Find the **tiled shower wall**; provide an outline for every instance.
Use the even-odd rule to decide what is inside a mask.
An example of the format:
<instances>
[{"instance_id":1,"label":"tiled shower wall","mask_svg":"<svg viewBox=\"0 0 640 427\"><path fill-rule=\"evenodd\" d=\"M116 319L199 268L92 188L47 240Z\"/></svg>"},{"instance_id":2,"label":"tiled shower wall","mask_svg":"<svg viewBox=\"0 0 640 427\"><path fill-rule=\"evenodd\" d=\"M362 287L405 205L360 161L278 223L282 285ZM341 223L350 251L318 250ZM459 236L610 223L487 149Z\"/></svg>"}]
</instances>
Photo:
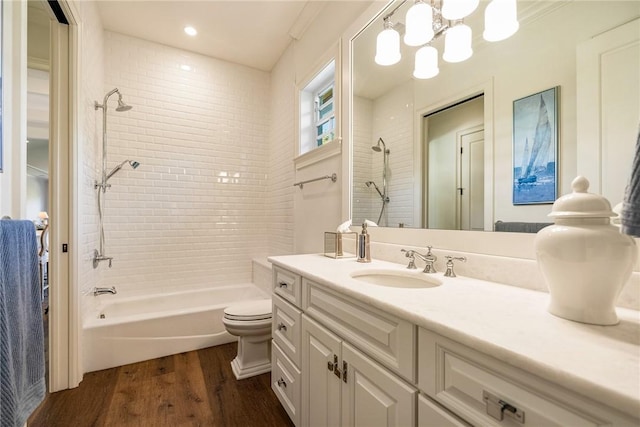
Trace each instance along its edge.
<instances>
[{"instance_id":1,"label":"tiled shower wall","mask_svg":"<svg viewBox=\"0 0 640 427\"><path fill-rule=\"evenodd\" d=\"M135 171L127 165L109 182L113 185L106 193L105 226L106 254L114 257L112 269L108 269L104 263L99 267L105 271L104 284L125 290L172 289L201 285L217 286L251 281L251 258L267 255L268 210L266 193L269 149L270 74L264 72L111 32L105 32L105 92L118 86L125 101L135 108L126 112L114 112L117 96L111 98L108 114L108 169L129 158L141 163Z\"/></svg>"},{"instance_id":2,"label":"tiled shower wall","mask_svg":"<svg viewBox=\"0 0 640 427\"><path fill-rule=\"evenodd\" d=\"M101 286L102 274L100 270L93 269L91 260L93 256L93 251L98 247L98 216L96 194L94 187L94 182L98 176L98 167L101 157L102 125L102 118L101 111L96 111L94 107L95 100L101 102L105 94L103 90L104 74L103 49L104 41L104 34L100 17L95 2L77 2L83 25L79 27L81 32L79 39L81 43L80 50L82 57L79 80L81 97L79 108L79 144L78 149L79 169L78 190L80 203L79 204L78 232L79 236L79 280L81 293L86 293L95 286Z\"/></svg>"}]
</instances>

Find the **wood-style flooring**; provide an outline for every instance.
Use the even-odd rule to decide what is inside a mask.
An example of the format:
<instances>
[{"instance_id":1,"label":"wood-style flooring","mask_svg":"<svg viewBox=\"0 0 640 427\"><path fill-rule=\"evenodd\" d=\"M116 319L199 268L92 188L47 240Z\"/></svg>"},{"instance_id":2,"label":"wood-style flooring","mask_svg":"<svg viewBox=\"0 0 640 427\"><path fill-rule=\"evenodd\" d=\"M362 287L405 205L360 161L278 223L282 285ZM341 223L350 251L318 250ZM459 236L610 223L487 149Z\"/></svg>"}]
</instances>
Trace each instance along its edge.
<instances>
[{"instance_id":1,"label":"wood-style flooring","mask_svg":"<svg viewBox=\"0 0 640 427\"><path fill-rule=\"evenodd\" d=\"M86 374L79 387L50 394L30 418L28 422L29 427L142 426L146 427L181 426L294 426L271 389L269 373L239 381L234 378L229 362L236 356L237 343L232 343Z\"/></svg>"}]
</instances>

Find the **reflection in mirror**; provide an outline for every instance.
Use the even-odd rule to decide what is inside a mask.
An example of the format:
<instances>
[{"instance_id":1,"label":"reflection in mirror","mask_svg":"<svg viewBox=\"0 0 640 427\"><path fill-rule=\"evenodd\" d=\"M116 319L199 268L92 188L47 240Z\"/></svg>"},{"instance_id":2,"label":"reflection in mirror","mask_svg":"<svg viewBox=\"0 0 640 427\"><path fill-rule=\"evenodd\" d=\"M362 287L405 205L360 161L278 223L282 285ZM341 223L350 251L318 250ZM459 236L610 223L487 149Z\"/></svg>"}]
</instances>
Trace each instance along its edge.
<instances>
[{"instance_id":1,"label":"reflection in mirror","mask_svg":"<svg viewBox=\"0 0 640 427\"><path fill-rule=\"evenodd\" d=\"M490 44L482 39L482 16L488 2L481 1L478 11L464 22L473 30L473 57L462 63L439 62L440 73L431 79L421 80L412 77L416 49L401 44L401 59L397 64L383 67L374 62L377 35L383 27L382 17L402 2L393 2L351 41L351 78L352 116L350 133L352 144L352 223L358 224L367 219L389 226L493 230L496 223L548 224L551 205L514 205L512 200L513 176L513 101L555 86L560 86L562 97L559 101L558 195L570 193L570 183L579 173L593 182L592 191L602 192L614 205L619 202L631 167L619 161L620 157L631 159L640 114L639 97L640 79L638 29L628 41L612 40L609 35L624 25L639 25L640 1L522 1L518 0L519 31L508 40ZM472 202L464 202L460 195L459 172L461 161L455 154L460 141L455 140L448 148L448 162L435 156L428 144L428 139L435 131L430 121L432 113L481 94L483 121L478 127L484 129L482 152L475 150L474 160L484 157L482 191L476 192ZM584 77L589 71L577 65L585 54L611 58L600 74L623 75L608 82L592 81ZM482 226L478 225L480 215L472 215L468 221L459 215L466 203L483 207ZM370 182L381 183L385 171L388 202L381 217L381 197ZM370 149L381 137L390 151L386 169L379 154ZM581 135L581 129L594 122L603 123L600 131ZM589 114L605 111L617 121L613 127L602 117ZM408 1L395 12L402 20L412 2ZM608 96L592 95L592 87L606 87ZM443 44L440 38L433 43L442 57ZM606 188L617 188L616 193L606 194ZM609 153L616 153L616 167L611 167L614 157ZM596 48L585 48L597 40ZM615 44L628 48L614 50ZM480 176L478 168L471 176ZM615 53L602 56L601 51ZM482 178L474 178L471 185Z\"/></svg>"}]
</instances>

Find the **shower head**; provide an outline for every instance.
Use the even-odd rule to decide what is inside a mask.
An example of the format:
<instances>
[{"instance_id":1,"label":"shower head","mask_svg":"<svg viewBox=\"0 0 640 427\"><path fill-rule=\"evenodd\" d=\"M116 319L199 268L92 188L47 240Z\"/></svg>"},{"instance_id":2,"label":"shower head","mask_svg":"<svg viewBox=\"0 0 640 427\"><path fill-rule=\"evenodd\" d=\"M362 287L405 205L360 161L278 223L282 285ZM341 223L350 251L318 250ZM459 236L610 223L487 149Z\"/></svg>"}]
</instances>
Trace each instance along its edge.
<instances>
[{"instance_id":1,"label":"shower head","mask_svg":"<svg viewBox=\"0 0 640 427\"><path fill-rule=\"evenodd\" d=\"M119 88L114 88L105 95L102 105L97 102L99 101L94 101L94 109L97 110L101 108L105 110L108 100L110 96L116 93L118 94L118 106L114 109L119 112L123 112L132 109L132 106L125 104L122 100L122 96L118 89ZM106 110L102 112L106 115Z\"/></svg>"},{"instance_id":2,"label":"shower head","mask_svg":"<svg viewBox=\"0 0 640 427\"><path fill-rule=\"evenodd\" d=\"M125 160L111 170L106 176L105 182L107 181L115 174L125 165L123 164L129 163L132 168L135 169L140 165L140 163L136 161L129 160Z\"/></svg>"},{"instance_id":3,"label":"shower head","mask_svg":"<svg viewBox=\"0 0 640 427\"><path fill-rule=\"evenodd\" d=\"M389 154L390 152L391 151L386 148L386 145L381 137L380 137L377 142L377 144L371 147L373 151L378 152L384 151L385 154ZM382 147L380 146L382 143Z\"/></svg>"},{"instance_id":4,"label":"shower head","mask_svg":"<svg viewBox=\"0 0 640 427\"><path fill-rule=\"evenodd\" d=\"M118 106L114 109L118 112L122 112L127 111L133 108L133 107L126 104L122 101L122 95L118 92L119 97L118 100Z\"/></svg>"}]
</instances>

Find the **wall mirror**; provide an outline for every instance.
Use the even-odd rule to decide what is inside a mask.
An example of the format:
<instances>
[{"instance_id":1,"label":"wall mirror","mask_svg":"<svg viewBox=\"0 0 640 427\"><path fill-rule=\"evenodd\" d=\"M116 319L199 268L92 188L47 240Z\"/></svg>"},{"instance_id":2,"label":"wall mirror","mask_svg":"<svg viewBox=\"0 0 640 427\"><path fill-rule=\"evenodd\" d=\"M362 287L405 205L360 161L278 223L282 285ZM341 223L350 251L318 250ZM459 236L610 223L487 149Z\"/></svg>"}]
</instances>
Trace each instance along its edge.
<instances>
[{"instance_id":1,"label":"wall mirror","mask_svg":"<svg viewBox=\"0 0 640 427\"><path fill-rule=\"evenodd\" d=\"M558 104L557 195L571 192L571 182L576 175L585 175L592 183L590 191L603 193L614 205L622 201L640 117L640 45L637 40L640 26L640 2L614 1L560 0L551 2L517 1L520 29L510 38L495 43L483 40L485 0L465 22L472 28L472 56L464 62L450 63L442 60L443 36L431 43L438 50L439 74L429 79L413 78L415 48L401 43L401 60L394 65L382 66L375 63L377 35L384 29L383 17L396 8L391 20L403 36L406 11L415 2L398 0L390 3L350 40L351 152L351 218L355 225L367 219L388 227L493 230L497 221L509 223L548 223L551 204L513 204L514 166L513 101L559 86ZM607 41L603 43L621 43L627 50L607 63L586 67L585 56L604 57L593 48L594 40L605 39L617 29L631 24L631 41ZM609 97L589 96L591 89L603 83L590 81L589 73L616 75L607 69L614 66L632 70L613 79ZM469 172L458 154L465 138L484 142L472 157L483 166ZM460 197L469 189L459 181L466 174L476 188L475 209L482 216L464 219L465 203ZM605 123L605 118L591 119L593 111L604 109L616 117L615 125ZM448 139L439 141L440 157L435 157L435 146L430 148L430 135ZM444 110L451 116L437 124L429 122ZM585 132L589 123L601 120L603 128ZM615 136L596 138L607 127ZM461 104L460 112L448 108ZM600 161L619 166L602 166Z\"/></svg>"}]
</instances>

